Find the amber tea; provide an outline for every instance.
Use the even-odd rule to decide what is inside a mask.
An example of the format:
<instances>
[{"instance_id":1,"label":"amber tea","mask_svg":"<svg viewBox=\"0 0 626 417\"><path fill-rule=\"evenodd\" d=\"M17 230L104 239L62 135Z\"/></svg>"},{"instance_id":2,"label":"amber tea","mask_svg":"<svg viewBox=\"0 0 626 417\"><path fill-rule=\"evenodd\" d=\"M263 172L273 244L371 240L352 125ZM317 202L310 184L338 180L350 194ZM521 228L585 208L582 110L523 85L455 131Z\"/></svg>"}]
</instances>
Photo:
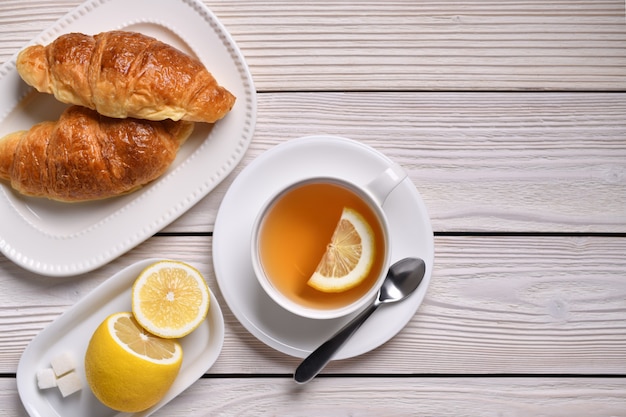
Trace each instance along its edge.
<instances>
[{"instance_id":1,"label":"amber tea","mask_svg":"<svg viewBox=\"0 0 626 417\"><path fill-rule=\"evenodd\" d=\"M303 183L287 190L269 207L260 226L257 242L260 262L265 273L274 287L287 298L304 307L316 309L336 309L349 305L363 297L378 280L385 261L385 234L377 214L361 196L345 186L329 181ZM323 292L310 287L307 283L323 255L345 207L349 207L360 213L371 226L374 236L374 263L366 279L355 287L342 292L334 293Z\"/></svg>"}]
</instances>

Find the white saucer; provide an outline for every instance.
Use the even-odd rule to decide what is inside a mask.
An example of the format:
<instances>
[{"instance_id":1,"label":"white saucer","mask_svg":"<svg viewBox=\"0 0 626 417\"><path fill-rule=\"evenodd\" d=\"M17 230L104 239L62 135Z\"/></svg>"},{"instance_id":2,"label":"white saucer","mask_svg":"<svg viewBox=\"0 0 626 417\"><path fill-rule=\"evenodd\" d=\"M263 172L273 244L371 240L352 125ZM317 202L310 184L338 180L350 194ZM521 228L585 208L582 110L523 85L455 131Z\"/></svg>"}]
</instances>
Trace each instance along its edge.
<instances>
[{"instance_id":1,"label":"white saucer","mask_svg":"<svg viewBox=\"0 0 626 417\"><path fill-rule=\"evenodd\" d=\"M257 158L242 171L230 187L221 204L216 220L213 242L213 261L218 284L227 304L240 322L250 333L269 346L288 355L303 358L341 327L350 317L328 320L314 320L296 316L275 304L263 290L257 281L252 267L249 242L254 219L266 199L288 183L311 176L334 176L365 184L394 163L382 154L368 146L348 139L331 136L312 136L292 140L274 147ZM417 310L425 295L431 277L434 255L433 233L428 214L421 197L409 178L405 178L391 193L382 207L388 217L391 235L391 263L408 256L423 258L426 264L426 273L418 290L402 303L381 307L337 354L334 359L344 359L362 354L378 347L396 335L408 322Z\"/></svg>"}]
</instances>

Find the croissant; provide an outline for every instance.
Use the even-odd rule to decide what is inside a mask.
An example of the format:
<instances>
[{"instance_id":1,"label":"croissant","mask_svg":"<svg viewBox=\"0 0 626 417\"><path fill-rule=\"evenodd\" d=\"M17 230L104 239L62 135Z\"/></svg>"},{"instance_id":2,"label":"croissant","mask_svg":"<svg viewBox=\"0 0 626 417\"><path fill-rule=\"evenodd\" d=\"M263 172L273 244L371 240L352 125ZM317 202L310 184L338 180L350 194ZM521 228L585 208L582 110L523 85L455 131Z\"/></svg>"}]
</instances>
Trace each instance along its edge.
<instances>
[{"instance_id":1,"label":"croissant","mask_svg":"<svg viewBox=\"0 0 626 417\"><path fill-rule=\"evenodd\" d=\"M57 122L48 121L37 124L27 131L14 132L0 139L0 179L10 181L12 187L24 195L43 197L59 201L74 202L102 199L130 192L159 177L173 161L180 146L192 132L194 123L183 121L150 121L134 119L115 119L102 116L95 111L78 106L71 106L63 112Z\"/></svg>"},{"instance_id":2,"label":"croissant","mask_svg":"<svg viewBox=\"0 0 626 417\"><path fill-rule=\"evenodd\" d=\"M52 94L61 102L85 106L109 117L120 118L131 117L152 120L171 119L213 123L225 116L234 105L235 97L218 83L200 61L163 42L136 32L112 31L91 36L78 33L63 34L47 46L33 45L21 51L17 59L17 70L25 82L41 92Z\"/></svg>"}]
</instances>

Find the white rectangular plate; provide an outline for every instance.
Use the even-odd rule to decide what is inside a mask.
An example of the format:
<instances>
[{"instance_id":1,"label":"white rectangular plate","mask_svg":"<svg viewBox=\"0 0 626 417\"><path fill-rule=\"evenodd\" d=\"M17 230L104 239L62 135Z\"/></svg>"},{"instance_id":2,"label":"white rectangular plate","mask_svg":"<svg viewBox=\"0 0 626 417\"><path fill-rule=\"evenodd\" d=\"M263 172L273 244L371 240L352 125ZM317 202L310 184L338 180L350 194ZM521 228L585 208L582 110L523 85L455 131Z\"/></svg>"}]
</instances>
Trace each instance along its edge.
<instances>
[{"instance_id":1,"label":"white rectangular plate","mask_svg":"<svg viewBox=\"0 0 626 417\"><path fill-rule=\"evenodd\" d=\"M21 356L17 371L17 382L19 395L25 408L31 417L57 416L66 417L82 417L129 416L106 407L92 394L86 380L84 369L84 357L91 335L105 318L116 312L130 311L132 286L140 272L158 259L147 259L129 266L108 279L47 327L33 339ZM208 370L218 358L222 348L224 337L224 324L222 312L212 292L207 317L203 323L191 333L180 340L184 355L184 360L178 375L165 397L158 403L144 412L132 414L133 417L145 417L160 408L190 386ZM56 387L43 390L38 389L36 375L38 370L50 367L50 360L66 353L75 359L77 372L82 382L82 390L64 398Z\"/></svg>"},{"instance_id":2,"label":"white rectangular plate","mask_svg":"<svg viewBox=\"0 0 626 417\"><path fill-rule=\"evenodd\" d=\"M220 83L237 97L236 104L228 115L213 126L197 123L193 134L180 150L173 164L161 178L131 194L100 201L70 204L19 195L4 182L0 183L0 251L17 264L36 273L52 276L77 275L94 269L119 256L145 240L179 217L213 189L232 171L243 156L252 139L256 117L256 94L249 70L241 53L228 33L209 9L197 0L89 0L69 13L30 43L48 44L61 34L75 32L90 34L119 29L136 31L155 37L199 58ZM33 124L46 120L56 120L67 105L58 102L50 95L38 93L24 83L14 67L17 54L0 69L0 137L17 130L29 129Z\"/></svg>"}]
</instances>

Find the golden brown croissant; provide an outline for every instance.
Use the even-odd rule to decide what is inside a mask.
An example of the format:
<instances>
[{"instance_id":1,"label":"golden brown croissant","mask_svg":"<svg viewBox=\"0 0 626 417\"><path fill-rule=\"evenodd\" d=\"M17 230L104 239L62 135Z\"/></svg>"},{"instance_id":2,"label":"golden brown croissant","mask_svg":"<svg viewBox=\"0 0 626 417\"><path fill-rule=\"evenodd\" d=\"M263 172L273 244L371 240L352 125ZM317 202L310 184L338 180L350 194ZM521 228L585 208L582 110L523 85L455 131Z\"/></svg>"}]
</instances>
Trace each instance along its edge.
<instances>
[{"instance_id":1,"label":"golden brown croissant","mask_svg":"<svg viewBox=\"0 0 626 417\"><path fill-rule=\"evenodd\" d=\"M234 105L235 97L227 90L219 85L212 75L200 61L185 54L172 46L136 32L112 31L92 36L76 33L62 35L47 46L33 45L21 51L17 59L17 69L24 81L41 92L53 94L61 102L80 105L93 109L106 116L118 118L131 117L152 120L172 119L213 123L226 115Z\"/></svg>"},{"instance_id":2,"label":"golden brown croissant","mask_svg":"<svg viewBox=\"0 0 626 417\"><path fill-rule=\"evenodd\" d=\"M0 179L9 180L13 188L25 195L45 197L56 200L72 202L102 199L130 192L160 176L173 161L180 146L192 132L194 123L182 121L150 121L134 119L116 119L103 116L92 110L77 106L72 106L65 110L58 121L38 123L28 131L15 132L0 139Z\"/></svg>"}]
</instances>

